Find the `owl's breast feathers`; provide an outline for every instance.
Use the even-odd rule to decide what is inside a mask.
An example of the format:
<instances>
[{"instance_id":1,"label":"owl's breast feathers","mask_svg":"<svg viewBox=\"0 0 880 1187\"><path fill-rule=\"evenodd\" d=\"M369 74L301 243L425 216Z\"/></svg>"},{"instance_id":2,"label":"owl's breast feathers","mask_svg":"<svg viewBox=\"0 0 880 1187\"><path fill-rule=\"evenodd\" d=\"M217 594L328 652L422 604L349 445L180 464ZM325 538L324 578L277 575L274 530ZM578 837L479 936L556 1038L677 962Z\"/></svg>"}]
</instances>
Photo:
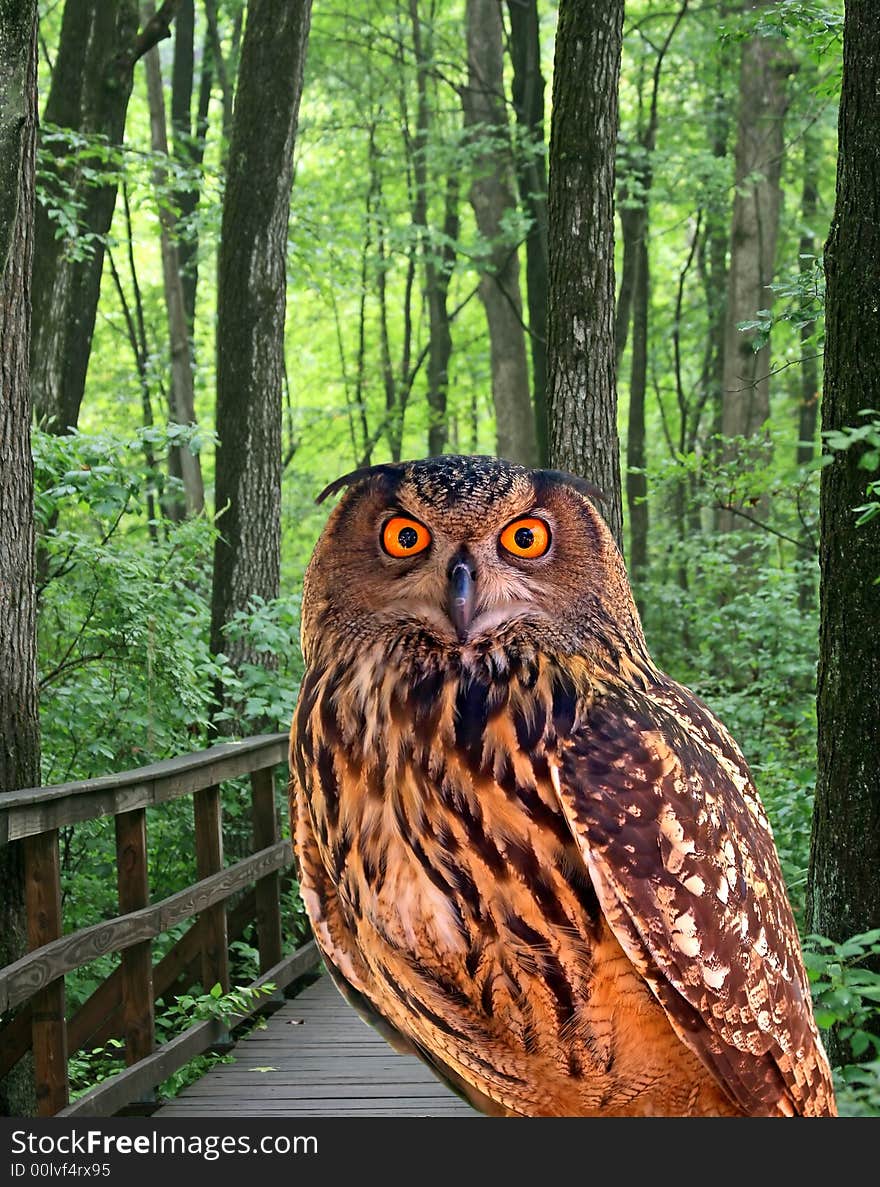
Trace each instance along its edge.
<instances>
[{"instance_id":1,"label":"owl's breast feathers","mask_svg":"<svg viewBox=\"0 0 880 1187\"><path fill-rule=\"evenodd\" d=\"M601 676L578 658L552 658L509 645L449 657L441 668L436 653L410 638L391 654L378 649L313 659L301 689L291 737L292 809L303 896L319 943L340 986L393 1042L417 1050L482 1109L526 1115L649 1114L834 1115L829 1066L816 1031L796 931L769 826L741 755L724 730L691 694L650 667L620 660Z\"/></svg>"}]
</instances>

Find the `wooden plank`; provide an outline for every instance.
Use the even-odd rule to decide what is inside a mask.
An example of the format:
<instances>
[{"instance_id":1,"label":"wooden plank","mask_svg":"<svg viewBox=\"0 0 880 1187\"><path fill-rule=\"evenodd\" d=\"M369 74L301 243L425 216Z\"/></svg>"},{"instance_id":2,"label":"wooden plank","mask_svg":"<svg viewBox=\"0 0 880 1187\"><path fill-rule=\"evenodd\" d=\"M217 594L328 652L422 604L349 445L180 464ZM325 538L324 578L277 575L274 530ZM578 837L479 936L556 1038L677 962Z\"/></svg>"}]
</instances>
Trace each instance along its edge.
<instances>
[{"instance_id":1,"label":"wooden plank","mask_svg":"<svg viewBox=\"0 0 880 1187\"><path fill-rule=\"evenodd\" d=\"M152 948L150 939L132 945L122 952L120 973L121 979L122 1026L126 1047L126 1063L131 1065L151 1054L155 1046L155 1035ZM115 819L117 862L118 902L121 916L149 906L149 888L145 808L118 814Z\"/></svg>"},{"instance_id":2,"label":"wooden plank","mask_svg":"<svg viewBox=\"0 0 880 1187\"><path fill-rule=\"evenodd\" d=\"M249 883L271 871L288 866L292 860L289 843L281 841L147 908L86 928L44 945L0 971L0 1010L11 1008L25 1001L52 981L106 953L124 950L132 945L152 938L183 920L225 900Z\"/></svg>"},{"instance_id":3,"label":"wooden plank","mask_svg":"<svg viewBox=\"0 0 880 1187\"><path fill-rule=\"evenodd\" d=\"M194 1025L175 1038L162 1045L149 1057L99 1084L60 1112L60 1116L111 1116L153 1088L193 1058L221 1040L226 1030L225 1023L212 1019ZM252 989L268 983L284 986L318 965L321 958L314 941L310 941L252 983ZM243 1020L258 1010L261 1003L257 1000L238 1017Z\"/></svg>"},{"instance_id":4,"label":"wooden plank","mask_svg":"<svg viewBox=\"0 0 880 1187\"><path fill-rule=\"evenodd\" d=\"M477 1118L481 1116L441 1081L420 1058L397 1054L372 1027L367 1026L338 993L329 978L324 975L271 1017L266 1028L249 1034L235 1047L235 1063L217 1066L152 1115L157 1125L166 1119L222 1115L290 1117L335 1116L448 1116Z\"/></svg>"},{"instance_id":5,"label":"wooden plank","mask_svg":"<svg viewBox=\"0 0 880 1187\"><path fill-rule=\"evenodd\" d=\"M38 1116L51 1116L66 1106L69 1098L65 1013L65 990L63 977L44 985L34 997L31 1006L34 1077ZM54 831L26 839L24 851L25 893L29 947L34 950L42 948L62 935L62 924L58 832Z\"/></svg>"},{"instance_id":6,"label":"wooden plank","mask_svg":"<svg viewBox=\"0 0 880 1187\"><path fill-rule=\"evenodd\" d=\"M155 805L246 774L255 769L274 766L287 761L288 736L280 733L217 745L203 751L166 760L140 768L89 780L6 793L0 804L0 846L31 835L96 818Z\"/></svg>"},{"instance_id":7,"label":"wooden plank","mask_svg":"<svg viewBox=\"0 0 880 1187\"><path fill-rule=\"evenodd\" d=\"M201 880L222 871L223 867L222 811L219 785L198 790L193 797L197 875ZM225 908L221 903L207 908L200 914L202 979L202 989L208 993L218 982L226 993L229 988L229 966Z\"/></svg>"},{"instance_id":8,"label":"wooden plank","mask_svg":"<svg viewBox=\"0 0 880 1187\"><path fill-rule=\"evenodd\" d=\"M282 925L278 873L274 872L257 881L255 888L256 900L256 920L261 974L280 960L282 952ZM254 849L261 849L277 843L280 837L278 818L275 801L274 772L270 767L251 774L252 800L252 822Z\"/></svg>"}]
</instances>

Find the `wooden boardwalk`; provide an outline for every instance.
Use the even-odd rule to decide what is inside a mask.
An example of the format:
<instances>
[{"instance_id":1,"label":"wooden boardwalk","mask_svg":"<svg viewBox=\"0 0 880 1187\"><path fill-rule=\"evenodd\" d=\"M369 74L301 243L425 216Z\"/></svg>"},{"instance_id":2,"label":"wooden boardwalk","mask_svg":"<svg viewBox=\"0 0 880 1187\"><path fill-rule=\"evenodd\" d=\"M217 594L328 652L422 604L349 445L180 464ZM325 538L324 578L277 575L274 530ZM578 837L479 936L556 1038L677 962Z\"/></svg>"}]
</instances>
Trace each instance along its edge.
<instances>
[{"instance_id":1,"label":"wooden boardwalk","mask_svg":"<svg viewBox=\"0 0 880 1187\"><path fill-rule=\"evenodd\" d=\"M267 1019L267 1028L254 1030L234 1047L234 1063L218 1065L153 1115L158 1119L224 1115L240 1117L329 1116L394 1117L480 1116L440 1081L417 1057L397 1054L341 997L328 976L323 976Z\"/></svg>"}]
</instances>

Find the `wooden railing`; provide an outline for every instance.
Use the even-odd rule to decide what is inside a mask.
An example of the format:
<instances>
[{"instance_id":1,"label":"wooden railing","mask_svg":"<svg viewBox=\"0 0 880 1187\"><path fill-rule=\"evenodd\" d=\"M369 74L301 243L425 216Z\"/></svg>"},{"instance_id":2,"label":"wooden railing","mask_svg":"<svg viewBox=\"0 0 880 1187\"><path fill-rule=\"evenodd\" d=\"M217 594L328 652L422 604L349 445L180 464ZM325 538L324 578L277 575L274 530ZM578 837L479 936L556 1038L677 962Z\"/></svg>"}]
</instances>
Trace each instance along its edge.
<instances>
[{"instance_id":1,"label":"wooden railing","mask_svg":"<svg viewBox=\"0 0 880 1187\"><path fill-rule=\"evenodd\" d=\"M0 795L0 845L21 844L23 851L29 953L0 971L0 1012L17 1011L0 1029L0 1079L31 1049L39 1115L111 1115L138 1100L193 1057L222 1041L226 1026L219 1018L199 1022L157 1049L154 1018L155 1002L168 992L200 983L206 991L218 983L229 990L229 945L255 920L261 973L251 989L273 982L279 990L319 963L313 941L290 955L283 954L280 892L282 875L292 864L291 842L281 839L274 790L275 768L287 758L287 736L281 733L230 743L126 772L73 783ZM115 819L119 916L65 935L62 921L59 829L111 814ZM197 881L159 902L149 901L146 809L185 796L193 797ZM220 783L246 775L251 775L253 854L224 867ZM126 1068L69 1104L68 1055L78 1050L102 1045L115 1036L124 1039ZM110 953L121 953L120 964L69 1020L66 1016L64 975ZM154 967L151 941L193 915L195 922ZM226 900L254 884L229 911ZM251 1012L259 1008L258 995L252 995Z\"/></svg>"}]
</instances>

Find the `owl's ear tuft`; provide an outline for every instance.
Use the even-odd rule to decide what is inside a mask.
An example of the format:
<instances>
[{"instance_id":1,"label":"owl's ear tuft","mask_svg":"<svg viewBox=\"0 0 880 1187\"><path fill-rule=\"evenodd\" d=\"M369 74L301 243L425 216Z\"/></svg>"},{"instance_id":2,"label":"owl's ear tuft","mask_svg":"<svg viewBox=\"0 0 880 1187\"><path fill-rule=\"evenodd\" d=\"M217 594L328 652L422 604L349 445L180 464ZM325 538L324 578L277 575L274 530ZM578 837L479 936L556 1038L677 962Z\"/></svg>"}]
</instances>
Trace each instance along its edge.
<instances>
[{"instance_id":1,"label":"owl's ear tuft","mask_svg":"<svg viewBox=\"0 0 880 1187\"><path fill-rule=\"evenodd\" d=\"M367 467L361 467L338 478L325 487L315 500L316 504L320 504L327 498L343 489L375 477L383 477L391 479L396 486L403 474L405 467L401 464L385 463Z\"/></svg>"},{"instance_id":2,"label":"owl's ear tuft","mask_svg":"<svg viewBox=\"0 0 880 1187\"><path fill-rule=\"evenodd\" d=\"M602 490L594 484L578 476L564 471L543 469L536 472L537 479L548 484L560 484L569 486L593 501L608 505L609 500Z\"/></svg>"}]
</instances>

